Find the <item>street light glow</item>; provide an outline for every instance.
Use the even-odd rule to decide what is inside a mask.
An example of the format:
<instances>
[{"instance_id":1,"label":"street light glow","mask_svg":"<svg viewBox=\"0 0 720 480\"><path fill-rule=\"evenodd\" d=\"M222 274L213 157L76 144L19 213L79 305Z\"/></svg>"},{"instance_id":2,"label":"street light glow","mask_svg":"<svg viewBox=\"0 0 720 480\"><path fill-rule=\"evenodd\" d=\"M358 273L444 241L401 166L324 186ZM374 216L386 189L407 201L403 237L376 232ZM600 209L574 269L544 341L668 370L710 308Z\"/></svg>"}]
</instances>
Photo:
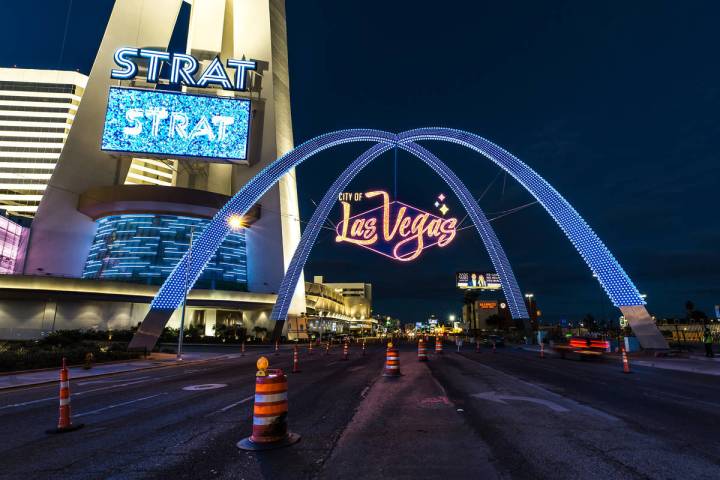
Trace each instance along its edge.
<instances>
[{"instance_id":1,"label":"street light glow","mask_svg":"<svg viewBox=\"0 0 720 480\"><path fill-rule=\"evenodd\" d=\"M231 230L236 231L238 231L244 227L242 216L234 214L229 217L228 218L227 222Z\"/></svg>"}]
</instances>

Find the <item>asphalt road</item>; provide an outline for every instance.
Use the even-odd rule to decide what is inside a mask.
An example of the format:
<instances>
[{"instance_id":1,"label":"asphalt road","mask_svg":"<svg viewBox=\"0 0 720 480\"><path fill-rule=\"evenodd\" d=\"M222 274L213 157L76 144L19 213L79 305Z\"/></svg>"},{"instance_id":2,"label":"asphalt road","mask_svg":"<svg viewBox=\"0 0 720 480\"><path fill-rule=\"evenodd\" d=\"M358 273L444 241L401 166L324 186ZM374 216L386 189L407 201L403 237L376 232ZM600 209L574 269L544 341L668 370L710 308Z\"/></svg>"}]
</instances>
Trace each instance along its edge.
<instances>
[{"instance_id":1,"label":"asphalt road","mask_svg":"<svg viewBox=\"0 0 720 480\"><path fill-rule=\"evenodd\" d=\"M640 367L627 376L616 361L586 362L550 358L538 359L536 354L511 348L477 354L469 347L459 355L448 345L443 356L432 355L428 364L417 363L413 345L401 346L402 378L382 378L384 348L370 345L365 357L354 345L349 362L342 360L338 347L330 354L301 355L301 373L289 374L290 429L302 435L300 443L284 449L258 453L239 451L235 444L250 433L256 352L244 357L234 354L215 361L72 382L73 421L85 423L84 429L61 435L45 434L57 421L57 385L0 391L0 479L168 478L301 479L308 478L581 478L720 478L720 444L717 433L720 423L720 387L716 377ZM291 353L284 350L280 356L269 355L271 366L291 370Z\"/></svg>"}]
</instances>

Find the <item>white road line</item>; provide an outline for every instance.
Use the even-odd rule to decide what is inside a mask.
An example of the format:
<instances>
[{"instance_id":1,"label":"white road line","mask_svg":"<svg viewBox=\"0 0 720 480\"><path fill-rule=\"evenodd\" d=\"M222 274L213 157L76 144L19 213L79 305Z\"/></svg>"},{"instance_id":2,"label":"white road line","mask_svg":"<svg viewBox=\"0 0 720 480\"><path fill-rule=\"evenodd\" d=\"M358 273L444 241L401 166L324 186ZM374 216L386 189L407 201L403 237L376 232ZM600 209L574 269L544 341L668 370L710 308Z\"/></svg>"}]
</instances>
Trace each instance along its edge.
<instances>
[{"instance_id":1,"label":"white road line","mask_svg":"<svg viewBox=\"0 0 720 480\"><path fill-rule=\"evenodd\" d=\"M6 405L0 407L0 410L11 408L24 406L42 402L52 400L58 400L58 399L58 396L48 397L21 403Z\"/></svg>"},{"instance_id":2,"label":"white road line","mask_svg":"<svg viewBox=\"0 0 720 480\"><path fill-rule=\"evenodd\" d=\"M135 403L168 394L165 392L161 393L149 396L143 397L133 400L112 405L98 409L90 411L77 414L74 414L75 417L79 417L99 413L110 409Z\"/></svg>"},{"instance_id":3,"label":"white road line","mask_svg":"<svg viewBox=\"0 0 720 480\"><path fill-rule=\"evenodd\" d=\"M80 386L96 384L106 384L110 383L125 382L131 379L100 379L102 380L82 381L78 381L76 385ZM142 380L150 378L148 375L144 377L140 377L133 379L136 381Z\"/></svg>"},{"instance_id":4,"label":"white road line","mask_svg":"<svg viewBox=\"0 0 720 480\"><path fill-rule=\"evenodd\" d=\"M205 416L209 416L215 414L224 412L230 409L254 399L254 395L251 395L239 401L226 406L216 411L212 412Z\"/></svg>"},{"instance_id":5,"label":"white road line","mask_svg":"<svg viewBox=\"0 0 720 480\"><path fill-rule=\"evenodd\" d=\"M150 377L144 379L131 381L120 384L97 388L88 390L85 390L72 394L76 396L80 396L89 393L114 389L121 387L129 386L137 384L146 382L150 380Z\"/></svg>"},{"instance_id":6,"label":"white road line","mask_svg":"<svg viewBox=\"0 0 720 480\"><path fill-rule=\"evenodd\" d=\"M369 386L366 386L362 391L360 394L360 398L364 398L368 392L370 388Z\"/></svg>"}]
</instances>

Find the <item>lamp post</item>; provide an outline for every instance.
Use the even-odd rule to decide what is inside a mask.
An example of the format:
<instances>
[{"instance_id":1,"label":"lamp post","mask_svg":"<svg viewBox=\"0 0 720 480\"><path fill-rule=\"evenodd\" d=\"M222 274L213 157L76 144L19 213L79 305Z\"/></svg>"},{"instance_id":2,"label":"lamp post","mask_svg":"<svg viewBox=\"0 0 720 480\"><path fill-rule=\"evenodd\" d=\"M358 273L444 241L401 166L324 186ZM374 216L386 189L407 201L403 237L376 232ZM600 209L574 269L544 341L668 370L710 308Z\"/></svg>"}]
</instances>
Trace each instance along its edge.
<instances>
[{"instance_id":1,"label":"lamp post","mask_svg":"<svg viewBox=\"0 0 720 480\"><path fill-rule=\"evenodd\" d=\"M184 292L181 315L178 341L177 358L178 361L182 360L182 353L184 337L184 327L186 310L187 298L189 288L189 271L192 261L192 250L194 239L194 233L195 227L194 224L191 228L191 232L186 265L184 279ZM236 231L240 230L244 226L242 219L239 215L232 215L228 217L227 222L231 230Z\"/></svg>"},{"instance_id":2,"label":"lamp post","mask_svg":"<svg viewBox=\"0 0 720 480\"><path fill-rule=\"evenodd\" d=\"M184 285L184 293L182 306L178 340L177 357L178 362L182 360L182 353L184 337L184 327L185 319L188 288L188 277L192 259L192 249L194 238L194 231L195 227L194 224L191 228L191 232L188 251L188 259L185 266Z\"/></svg>"}]
</instances>

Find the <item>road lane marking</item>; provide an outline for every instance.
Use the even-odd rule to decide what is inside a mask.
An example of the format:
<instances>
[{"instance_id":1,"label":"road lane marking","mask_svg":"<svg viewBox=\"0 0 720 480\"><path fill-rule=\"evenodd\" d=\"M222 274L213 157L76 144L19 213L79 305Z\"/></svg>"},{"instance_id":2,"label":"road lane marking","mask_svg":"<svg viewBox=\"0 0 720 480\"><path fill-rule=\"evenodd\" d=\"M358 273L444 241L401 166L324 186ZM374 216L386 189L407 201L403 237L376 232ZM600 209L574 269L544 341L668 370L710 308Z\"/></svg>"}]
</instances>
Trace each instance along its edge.
<instances>
[{"instance_id":1,"label":"road lane marking","mask_svg":"<svg viewBox=\"0 0 720 480\"><path fill-rule=\"evenodd\" d=\"M75 417L79 417L99 413L110 409L128 405L139 402L158 397L167 394L165 391L161 393L144 397L129 401L111 405L94 410L91 411L74 414Z\"/></svg>"},{"instance_id":2,"label":"road lane marking","mask_svg":"<svg viewBox=\"0 0 720 480\"><path fill-rule=\"evenodd\" d=\"M227 411L239 405L249 402L249 401L254 399L255 395L251 395L238 401L228 405L216 411L210 413L205 416L210 416L218 413L222 413Z\"/></svg>"},{"instance_id":3,"label":"road lane marking","mask_svg":"<svg viewBox=\"0 0 720 480\"><path fill-rule=\"evenodd\" d=\"M0 406L0 410L11 408L24 406L51 400L58 400L58 396L54 396L52 397L48 397L31 401L14 404L5 405L1 407Z\"/></svg>"},{"instance_id":4,"label":"road lane marking","mask_svg":"<svg viewBox=\"0 0 720 480\"><path fill-rule=\"evenodd\" d=\"M227 387L227 384L201 384L199 385L191 385L183 387L182 386L182 390L189 391L199 391L217 389Z\"/></svg>"},{"instance_id":5,"label":"road lane marking","mask_svg":"<svg viewBox=\"0 0 720 480\"><path fill-rule=\"evenodd\" d=\"M560 413L569 411L570 410L552 401L533 397L508 395L498 393L494 391L485 392L469 395L472 397L503 404L507 404L506 400L524 401L525 402L540 404L556 412Z\"/></svg>"},{"instance_id":6,"label":"road lane marking","mask_svg":"<svg viewBox=\"0 0 720 480\"><path fill-rule=\"evenodd\" d=\"M360 398L364 398L368 392L370 388L370 386L366 386L362 391L360 394Z\"/></svg>"},{"instance_id":7,"label":"road lane marking","mask_svg":"<svg viewBox=\"0 0 720 480\"><path fill-rule=\"evenodd\" d=\"M85 390L72 394L76 396L80 396L89 393L93 393L95 392L109 390L122 387L129 386L137 384L146 382L150 380L150 378L146 378L148 379L136 380L127 382L120 384L103 387L96 388L88 390Z\"/></svg>"},{"instance_id":8,"label":"road lane marking","mask_svg":"<svg viewBox=\"0 0 720 480\"><path fill-rule=\"evenodd\" d=\"M90 393L101 391L108 390L120 387L127 386L148 381L145 379L143 380L137 380L132 382L93 389L83 391L71 394L74 396L81 396L85 394ZM0 407L0 410L11 408L20 407L34 404L47 401L58 400L58 396L53 396L20 403L5 405Z\"/></svg>"},{"instance_id":9,"label":"road lane marking","mask_svg":"<svg viewBox=\"0 0 720 480\"><path fill-rule=\"evenodd\" d=\"M105 384L110 383L125 382L130 379L100 379L102 380L82 381L77 382L77 385L80 386L96 384ZM143 377L139 377L133 380L138 381L151 378L148 376Z\"/></svg>"}]
</instances>

